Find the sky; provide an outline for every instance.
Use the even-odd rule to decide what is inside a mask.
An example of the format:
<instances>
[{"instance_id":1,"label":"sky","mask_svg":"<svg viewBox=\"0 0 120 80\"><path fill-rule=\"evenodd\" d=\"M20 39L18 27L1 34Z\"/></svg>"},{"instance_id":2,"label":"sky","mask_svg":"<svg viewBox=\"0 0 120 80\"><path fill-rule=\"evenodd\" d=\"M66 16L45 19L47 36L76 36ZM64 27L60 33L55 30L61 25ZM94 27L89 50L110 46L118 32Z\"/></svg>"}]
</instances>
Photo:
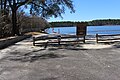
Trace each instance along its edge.
<instances>
[{"instance_id":1,"label":"sky","mask_svg":"<svg viewBox=\"0 0 120 80\"><path fill-rule=\"evenodd\" d=\"M52 17L49 19L48 20L49 22L58 21L89 21L99 19L120 19L120 0L73 0L74 10L75 8L75 13L70 14L72 13L69 12L71 11L66 8L65 14L62 14L63 18L63 19L59 17L57 18Z\"/></svg>"}]
</instances>

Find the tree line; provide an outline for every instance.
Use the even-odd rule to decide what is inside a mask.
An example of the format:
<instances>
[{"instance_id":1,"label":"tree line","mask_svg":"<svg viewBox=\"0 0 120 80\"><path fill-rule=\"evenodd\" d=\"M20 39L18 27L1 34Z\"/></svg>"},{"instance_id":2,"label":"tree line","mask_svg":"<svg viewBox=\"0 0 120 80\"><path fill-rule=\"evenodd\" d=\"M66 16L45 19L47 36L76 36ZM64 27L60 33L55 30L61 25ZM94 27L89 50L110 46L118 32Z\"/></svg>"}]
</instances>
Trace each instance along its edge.
<instances>
[{"instance_id":1,"label":"tree line","mask_svg":"<svg viewBox=\"0 0 120 80\"><path fill-rule=\"evenodd\" d=\"M101 20L96 20L90 21L88 22L88 26L97 26L110 25L120 25L120 19L103 19Z\"/></svg>"},{"instance_id":2,"label":"tree line","mask_svg":"<svg viewBox=\"0 0 120 80\"><path fill-rule=\"evenodd\" d=\"M79 22L80 21L75 22L71 21L65 21L55 22L51 22L49 23L53 26L51 27L65 27L70 26L68 27L77 26L77 24L86 24L88 26L98 26L111 25L120 25L120 19L101 19L99 20L86 21L84 22L85 21Z\"/></svg>"}]
</instances>

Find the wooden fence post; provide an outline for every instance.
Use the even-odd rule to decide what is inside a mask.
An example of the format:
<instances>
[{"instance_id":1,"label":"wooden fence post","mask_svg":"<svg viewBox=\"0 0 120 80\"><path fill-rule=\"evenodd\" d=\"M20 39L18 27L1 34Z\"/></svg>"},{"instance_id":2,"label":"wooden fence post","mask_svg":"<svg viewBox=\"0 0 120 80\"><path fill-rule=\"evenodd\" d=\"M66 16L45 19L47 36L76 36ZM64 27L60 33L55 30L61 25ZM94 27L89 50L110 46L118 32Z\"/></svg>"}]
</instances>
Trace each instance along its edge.
<instances>
[{"instance_id":1,"label":"wooden fence post","mask_svg":"<svg viewBox=\"0 0 120 80\"><path fill-rule=\"evenodd\" d=\"M48 40L45 44L44 49L46 49L48 45L49 41Z\"/></svg>"},{"instance_id":2,"label":"wooden fence post","mask_svg":"<svg viewBox=\"0 0 120 80\"><path fill-rule=\"evenodd\" d=\"M59 34L57 37L58 41L58 45L60 45L61 40L61 36Z\"/></svg>"},{"instance_id":3,"label":"wooden fence post","mask_svg":"<svg viewBox=\"0 0 120 80\"><path fill-rule=\"evenodd\" d=\"M85 35L83 35L83 40L84 38L83 42L85 43Z\"/></svg>"},{"instance_id":4,"label":"wooden fence post","mask_svg":"<svg viewBox=\"0 0 120 80\"><path fill-rule=\"evenodd\" d=\"M33 46L35 46L35 37L33 37Z\"/></svg>"},{"instance_id":5,"label":"wooden fence post","mask_svg":"<svg viewBox=\"0 0 120 80\"><path fill-rule=\"evenodd\" d=\"M96 34L96 43L98 43L98 34Z\"/></svg>"}]
</instances>

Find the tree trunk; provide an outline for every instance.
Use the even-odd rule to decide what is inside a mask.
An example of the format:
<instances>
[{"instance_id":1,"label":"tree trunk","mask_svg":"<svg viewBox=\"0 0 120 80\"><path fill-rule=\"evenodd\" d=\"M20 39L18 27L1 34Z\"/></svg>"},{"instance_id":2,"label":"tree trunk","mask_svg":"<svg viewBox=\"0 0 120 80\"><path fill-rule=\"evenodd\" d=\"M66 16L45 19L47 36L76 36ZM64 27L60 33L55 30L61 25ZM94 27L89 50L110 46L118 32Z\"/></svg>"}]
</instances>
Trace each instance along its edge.
<instances>
[{"instance_id":1,"label":"tree trunk","mask_svg":"<svg viewBox=\"0 0 120 80\"><path fill-rule=\"evenodd\" d=\"M6 9L7 1L8 0L4 0L4 9Z\"/></svg>"},{"instance_id":2,"label":"tree trunk","mask_svg":"<svg viewBox=\"0 0 120 80\"><path fill-rule=\"evenodd\" d=\"M1 11L3 8L3 1L1 0Z\"/></svg>"},{"instance_id":3,"label":"tree trunk","mask_svg":"<svg viewBox=\"0 0 120 80\"><path fill-rule=\"evenodd\" d=\"M12 28L13 35L20 35L19 32L19 27L17 25L17 20L16 11L18 10L14 9L12 11L12 18L13 30Z\"/></svg>"},{"instance_id":4,"label":"tree trunk","mask_svg":"<svg viewBox=\"0 0 120 80\"><path fill-rule=\"evenodd\" d=\"M6 10L7 0L4 0L4 14L6 15L7 14Z\"/></svg>"}]
</instances>

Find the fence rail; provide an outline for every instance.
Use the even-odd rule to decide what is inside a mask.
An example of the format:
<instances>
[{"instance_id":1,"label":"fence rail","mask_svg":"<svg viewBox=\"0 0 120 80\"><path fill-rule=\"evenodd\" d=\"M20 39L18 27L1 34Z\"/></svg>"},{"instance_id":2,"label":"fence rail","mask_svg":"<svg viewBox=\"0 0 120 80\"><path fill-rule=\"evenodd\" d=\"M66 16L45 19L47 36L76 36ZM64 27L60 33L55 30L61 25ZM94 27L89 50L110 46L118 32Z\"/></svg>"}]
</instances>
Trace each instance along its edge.
<instances>
[{"instance_id":1,"label":"fence rail","mask_svg":"<svg viewBox=\"0 0 120 80\"><path fill-rule=\"evenodd\" d=\"M120 34L100 35L100 34L96 34L96 41L98 43L99 41L108 41L108 40L120 40ZM106 36L110 38L103 38L106 37ZM109 37L110 36L110 37Z\"/></svg>"}]
</instances>

